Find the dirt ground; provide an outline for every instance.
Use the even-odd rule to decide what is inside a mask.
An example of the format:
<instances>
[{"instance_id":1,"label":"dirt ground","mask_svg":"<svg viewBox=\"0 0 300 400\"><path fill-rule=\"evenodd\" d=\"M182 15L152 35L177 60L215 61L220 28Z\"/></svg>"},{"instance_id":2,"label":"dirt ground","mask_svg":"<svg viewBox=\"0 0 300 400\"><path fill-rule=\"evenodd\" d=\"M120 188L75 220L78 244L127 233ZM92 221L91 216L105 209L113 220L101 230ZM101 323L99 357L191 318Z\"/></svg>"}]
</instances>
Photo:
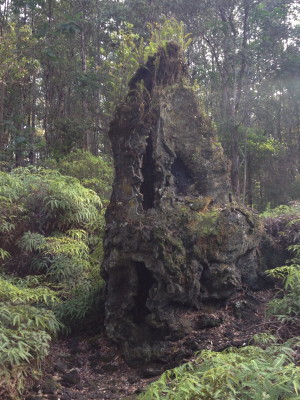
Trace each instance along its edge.
<instances>
[{"instance_id":1,"label":"dirt ground","mask_svg":"<svg viewBox=\"0 0 300 400\"><path fill-rule=\"evenodd\" d=\"M46 364L43 378L30 394L24 399L29 400L93 400L136 399L149 383L156 379L164 370L190 360L195 352L204 349L209 349L219 351L231 346L239 347L249 344L254 334L272 329L272 320L265 317L266 304L274 295L274 291L270 289L264 291L256 292L246 291L238 293L229 300L225 306L211 312L209 306L205 310L186 313L186 317L194 320L198 328L190 332L190 334L177 342L178 355L177 360L181 354L185 354L185 358L178 362L175 357L173 362L167 365L147 365L138 369L130 368L125 362L117 346L108 339L104 333L93 335L81 335L62 340L52 345L51 352ZM276 329L276 324L272 330Z\"/></svg>"}]
</instances>

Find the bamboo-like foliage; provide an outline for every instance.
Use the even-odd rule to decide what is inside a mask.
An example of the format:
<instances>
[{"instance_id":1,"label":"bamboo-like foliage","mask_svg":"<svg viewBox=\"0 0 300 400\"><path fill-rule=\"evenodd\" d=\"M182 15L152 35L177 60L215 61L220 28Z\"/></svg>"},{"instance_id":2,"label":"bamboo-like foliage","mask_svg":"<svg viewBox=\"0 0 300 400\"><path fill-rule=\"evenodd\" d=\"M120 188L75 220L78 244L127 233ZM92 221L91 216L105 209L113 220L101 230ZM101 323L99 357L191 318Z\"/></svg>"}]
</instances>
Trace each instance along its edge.
<instances>
[{"instance_id":1,"label":"bamboo-like foliage","mask_svg":"<svg viewBox=\"0 0 300 400\"><path fill-rule=\"evenodd\" d=\"M112 32L112 40L118 43L118 48L106 62L106 66L109 71L111 91L110 89L111 102L108 106L111 113L119 103L123 101L128 91L128 83L140 65L144 65L150 56L151 58L161 48L165 48L169 42L176 43L185 54L191 42L190 35L185 33L185 28L183 23L178 21L174 18L168 19L165 17L161 23L147 24L148 31L152 35L148 43L141 37L133 31L133 24L125 24L125 28L117 32Z\"/></svg>"},{"instance_id":2,"label":"bamboo-like foliage","mask_svg":"<svg viewBox=\"0 0 300 400\"><path fill-rule=\"evenodd\" d=\"M70 330L77 320L82 318L91 311L98 299L102 283L99 272L99 260L95 256L101 246L101 230L103 226L103 216L101 200L93 190L83 187L76 178L64 176L55 171L38 168L19 168L10 173L0 172L0 269L0 337L0 397L5 396L12 399L20 399L25 386L38 377L42 361L48 353L51 339L61 329Z\"/></svg>"},{"instance_id":3,"label":"bamboo-like foliage","mask_svg":"<svg viewBox=\"0 0 300 400\"><path fill-rule=\"evenodd\" d=\"M291 251L294 256L287 265L268 271L269 275L282 281L283 283L283 289L279 291L277 297L270 302L268 310L270 314L274 315L284 324L290 324L290 325L298 328L300 319L300 244L289 246L289 251Z\"/></svg>"},{"instance_id":4,"label":"bamboo-like foliage","mask_svg":"<svg viewBox=\"0 0 300 400\"><path fill-rule=\"evenodd\" d=\"M299 399L300 381L300 368L294 364L293 355L293 348L299 344L299 338L281 345L271 341L266 349L256 346L248 346L238 349L232 348L219 352L204 350L198 355L194 361L165 372L160 379L149 386L146 392L139 396L138 400L159 400L164 399L175 400L264 400Z\"/></svg>"},{"instance_id":5,"label":"bamboo-like foliage","mask_svg":"<svg viewBox=\"0 0 300 400\"><path fill-rule=\"evenodd\" d=\"M54 291L46 287L41 287L34 288L30 287L36 279L22 279L10 278L1 274L0 279L0 366L0 395L6 398L20 399L26 383L39 377L41 370L41 364L48 353L51 339L51 336L56 334L62 326L56 317L53 311L48 308L58 304L59 300Z\"/></svg>"}]
</instances>

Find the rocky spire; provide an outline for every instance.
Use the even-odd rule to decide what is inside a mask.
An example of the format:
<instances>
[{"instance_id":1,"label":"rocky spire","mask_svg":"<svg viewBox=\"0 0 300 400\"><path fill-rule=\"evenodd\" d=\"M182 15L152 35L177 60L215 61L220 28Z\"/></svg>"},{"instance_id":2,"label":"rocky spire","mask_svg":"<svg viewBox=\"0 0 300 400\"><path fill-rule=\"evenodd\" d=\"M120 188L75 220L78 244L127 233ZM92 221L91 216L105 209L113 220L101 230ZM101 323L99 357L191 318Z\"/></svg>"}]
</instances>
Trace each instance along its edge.
<instances>
[{"instance_id":1,"label":"rocky spire","mask_svg":"<svg viewBox=\"0 0 300 400\"><path fill-rule=\"evenodd\" d=\"M188 83L187 72L179 46L170 42L136 72L129 85L129 91L126 101L117 109L110 131L116 172L111 201L106 214L107 228L104 245L105 249L103 275L106 281L106 327L108 335L120 343L128 360L166 360L173 346L170 341L183 336L192 326L184 318L184 311L201 307L203 301L228 298L243 282L252 286L257 285L258 268L256 247L260 240L261 228L254 216L231 205L227 206L230 191L229 178L229 165L209 120L199 109L198 100Z\"/></svg>"}]
</instances>

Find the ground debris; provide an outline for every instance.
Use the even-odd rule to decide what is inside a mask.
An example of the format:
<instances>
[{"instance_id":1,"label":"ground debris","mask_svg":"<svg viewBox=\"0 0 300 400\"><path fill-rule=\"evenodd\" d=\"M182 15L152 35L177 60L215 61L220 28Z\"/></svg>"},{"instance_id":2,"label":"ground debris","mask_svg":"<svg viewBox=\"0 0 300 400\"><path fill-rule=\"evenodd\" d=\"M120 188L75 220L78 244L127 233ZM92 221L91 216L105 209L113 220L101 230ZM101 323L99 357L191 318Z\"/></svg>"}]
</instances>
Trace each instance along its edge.
<instances>
[{"instance_id":1,"label":"ground debris","mask_svg":"<svg viewBox=\"0 0 300 400\"><path fill-rule=\"evenodd\" d=\"M93 336L81 336L56 342L52 347L45 370L44 379L36 388L35 393L30 394L25 400L93 400L136 399L149 383L155 380L163 370L175 367L184 362L190 361L195 357L195 353L204 349L219 351L232 346L239 347L248 345L255 334L271 329L275 330L279 327L274 320L265 316L266 305L269 300L274 297L274 289L269 289L257 292L247 290L238 292L228 300L226 304L216 309L215 305L211 309L208 304L205 311L185 311L183 316L191 321L216 321L215 327L213 322L207 327L195 324L196 329L191 330L189 334L181 339L174 342L174 359L166 365L147 365L143 368L131 368L125 362L119 349L107 337L104 333ZM55 390L48 394L43 392L45 381L49 381L49 377L56 383ZM237 305L246 303L249 302L250 306L244 306L245 315L236 313ZM77 377L71 382L65 383L65 378L68 374Z\"/></svg>"}]
</instances>

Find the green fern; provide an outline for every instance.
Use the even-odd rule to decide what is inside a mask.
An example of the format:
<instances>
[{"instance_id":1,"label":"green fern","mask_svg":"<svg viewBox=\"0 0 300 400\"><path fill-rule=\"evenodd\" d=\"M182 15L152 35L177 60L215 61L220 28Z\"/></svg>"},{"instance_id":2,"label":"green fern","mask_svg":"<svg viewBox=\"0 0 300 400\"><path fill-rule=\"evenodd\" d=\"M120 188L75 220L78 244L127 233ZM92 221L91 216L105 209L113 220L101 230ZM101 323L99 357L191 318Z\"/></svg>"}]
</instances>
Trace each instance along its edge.
<instances>
[{"instance_id":1,"label":"green fern","mask_svg":"<svg viewBox=\"0 0 300 400\"><path fill-rule=\"evenodd\" d=\"M69 289L73 289L78 284L88 275L88 270L90 266L89 261L74 257L70 258L71 257L61 256L57 256L53 258L47 272L47 276L51 282L59 284L61 288Z\"/></svg>"},{"instance_id":2,"label":"green fern","mask_svg":"<svg viewBox=\"0 0 300 400\"><path fill-rule=\"evenodd\" d=\"M276 400L297 398L300 388L300 368L293 363L293 347L299 345L299 339L280 345L276 343L271 345L265 350L256 346L249 346L239 349L231 348L219 353L208 350L202 351L193 362L185 364L172 370L166 371L159 380L151 384L144 393L139 396L139 400L165 399L172 400L248 400L260 400L265 399Z\"/></svg>"},{"instance_id":3,"label":"green fern","mask_svg":"<svg viewBox=\"0 0 300 400\"><path fill-rule=\"evenodd\" d=\"M97 157L86 151L80 150L76 150L64 157L59 159L59 161L47 160L47 165L60 171L61 174L77 178L84 187L94 190L101 199L103 203L107 204L109 200L111 192L113 176L113 168L111 162L102 157L97 156Z\"/></svg>"},{"instance_id":4,"label":"green fern","mask_svg":"<svg viewBox=\"0 0 300 400\"><path fill-rule=\"evenodd\" d=\"M291 261L290 259L291 264L271 270L267 271L268 275L283 281L283 290L279 291L276 298L269 302L268 309L269 314L275 315L282 323L290 322L294 324L298 323L298 318L300 315L300 245L293 245L288 248L295 257Z\"/></svg>"},{"instance_id":5,"label":"green fern","mask_svg":"<svg viewBox=\"0 0 300 400\"><path fill-rule=\"evenodd\" d=\"M79 257L85 259L89 256L89 249L85 242L76 238L77 239L63 235L57 236L48 237L45 244L43 254L59 255L63 255L71 257Z\"/></svg>"},{"instance_id":6,"label":"green fern","mask_svg":"<svg viewBox=\"0 0 300 400\"><path fill-rule=\"evenodd\" d=\"M0 249L0 259L4 260L10 257L10 256L9 252L1 248Z\"/></svg>"},{"instance_id":7,"label":"green fern","mask_svg":"<svg viewBox=\"0 0 300 400\"><path fill-rule=\"evenodd\" d=\"M4 279L0 277L0 301L5 302L9 301L13 304L36 304L43 303L47 305L55 305L59 300L55 292L45 287L29 288L24 287L20 287L10 282L9 282L8 278Z\"/></svg>"},{"instance_id":8,"label":"green fern","mask_svg":"<svg viewBox=\"0 0 300 400\"><path fill-rule=\"evenodd\" d=\"M103 217L102 202L93 190L82 187L77 179L63 176L57 172L38 168L18 168L9 174L0 172L0 337L0 398L21 399L25 387L33 379L37 378L41 370L41 363L48 353L51 339L61 330L67 328L63 326L62 321L72 327L95 307L102 283L99 272L99 260L92 256L99 245L104 224Z\"/></svg>"},{"instance_id":9,"label":"green fern","mask_svg":"<svg viewBox=\"0 0 300 400\"><path fill-rule=\"evenodd\" d=\"M53 307L60 302L56 294L48 288L44 287L31 288L32 285L40 284L39 279L33 277L29 279L25 279L10 277L2 275L0 278L0 395L12 399L20 399L24 388L28 380L29 374L31 380L37 378L41 372L41 364L48 353L52 335L56 335L63 326L58 320L52 310L46 307Z\"/></svg>"},{"instance_id":10,"label":"green fern","mask_svg":"<svg viewBox=\"0 0 300 400\"><path fill-rule=\"evenodd\" d=\"M25 232L21 239L18 242L19 247L26 253L41 250L46 245L46 241L44 236L38 233L33 233L29 231Z\"/></svg>"}]
</instances>

